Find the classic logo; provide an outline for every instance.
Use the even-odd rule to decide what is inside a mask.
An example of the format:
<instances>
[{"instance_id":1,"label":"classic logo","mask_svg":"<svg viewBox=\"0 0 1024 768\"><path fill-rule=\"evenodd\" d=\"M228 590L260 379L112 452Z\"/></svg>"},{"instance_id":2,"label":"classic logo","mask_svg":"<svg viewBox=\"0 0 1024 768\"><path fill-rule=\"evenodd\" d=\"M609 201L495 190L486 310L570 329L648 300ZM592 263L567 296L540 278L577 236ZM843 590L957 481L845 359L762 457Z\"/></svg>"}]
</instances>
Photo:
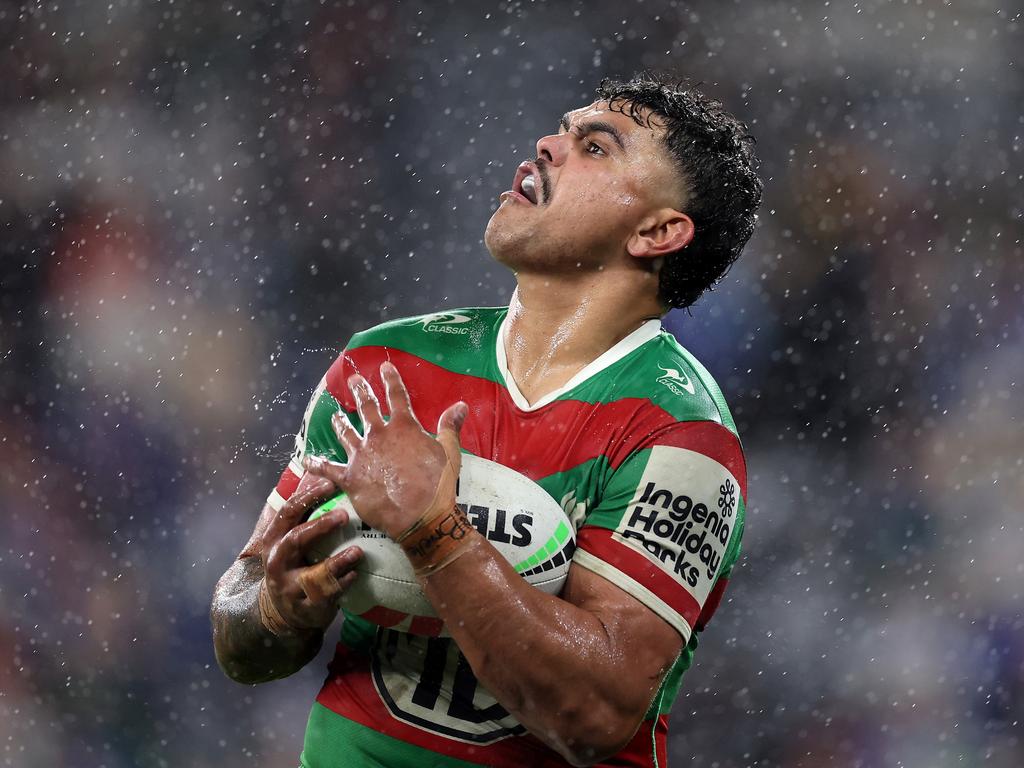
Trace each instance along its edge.
<instances>
[{"instance_id":1,"label":"classic logo","mask_svg":"<svg viewBox=\"0 0 1024 768\"><path fill-rule=\"evenodd\" d=\"M470 322L471 318L462 314L454 313L438 313L424 317L417 322L422 323L424 332L436 332L454 334L460 335L469 333L470 327L463 325Z\"/></svg>"},{"instance_id":2,"label":"classic logo","mask_svg":"<svg viewBox=\"0 0 1024 768\"><path fill-rule=\"evenodd\" d=\"M674 393L681 396L684 390L691 395L695 395L695 387L693 383L687 375L676 369L663 367L659 363L658 367L664 372L664 375L658 378L657 382L666 386Z\"/></svg>"}]
</instances>

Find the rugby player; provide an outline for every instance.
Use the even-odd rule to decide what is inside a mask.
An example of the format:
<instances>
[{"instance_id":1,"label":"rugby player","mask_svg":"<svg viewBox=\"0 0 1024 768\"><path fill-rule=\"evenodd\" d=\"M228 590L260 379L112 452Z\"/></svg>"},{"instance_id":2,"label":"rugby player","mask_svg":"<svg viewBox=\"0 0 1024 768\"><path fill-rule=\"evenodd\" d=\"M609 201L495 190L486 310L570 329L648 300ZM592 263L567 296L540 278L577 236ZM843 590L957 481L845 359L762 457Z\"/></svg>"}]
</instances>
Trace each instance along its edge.
<instances>
[{"instance_id":1,"label":"rugby player","mask_svg":"<svg viewBox=\"0 0 1024 768\"><path fill-rule=\"evenodd\" d=\"M402 544L449 637L423 637L346 615L335 656L308 720L302 766L665 766L668 712L704 628L720 601L740 548L746 496L746 464L733 420L720 390L706 370L660 326L668 308L687 307L724 275L751 236L762 189L747 128L695 87L645 73L628 81L602 81L593 103L564 113L557 131L538 140L535 159L521 164L486 228L485 243L493 257L516 273L517 287L508 307L455 309L386 323L355 335L315 389L296 440L296 449L243 550L216 586L211 613L217 659L229 677L256 684L290 675L317 655L362 553L351 547L312 567L305 557L312 542L347 521L341 509L307 522L310 511L343 488L365 521ZM536 482L566 510L578 533L564 590L556 597L529 586L454 505L460 450L503 464Z\"/></svg>"}]
</instances>

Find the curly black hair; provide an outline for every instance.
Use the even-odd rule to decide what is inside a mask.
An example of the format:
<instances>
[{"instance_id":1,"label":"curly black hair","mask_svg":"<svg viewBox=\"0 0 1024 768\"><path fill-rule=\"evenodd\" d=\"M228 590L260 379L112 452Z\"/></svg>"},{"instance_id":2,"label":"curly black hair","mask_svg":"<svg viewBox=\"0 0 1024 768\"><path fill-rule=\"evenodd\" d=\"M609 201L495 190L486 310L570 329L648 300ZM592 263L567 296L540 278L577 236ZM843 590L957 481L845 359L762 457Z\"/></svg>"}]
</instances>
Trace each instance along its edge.
<instances>
[{"instance_id":1,"label":"curly black hair","mask_svg":"<svg viewBox=\"0 0 1024 768\"><path fill-rule=\"evenodd\" d=\"M699 91L694 85L667 74L644 72L627 81L604 78L597 89L597 95L614 110L629 116L639 125L651 127L653 117L665 130L662 139L685 184L688 198L680 202L679 210L691 217L696 233L688 246L665 257L659 276L659 300L668 307L688 307L723 277L738 257L752 234L763 187L753 150L754 141L745 124L726 112L722 104Z\"/></svg>"}]
</instances>

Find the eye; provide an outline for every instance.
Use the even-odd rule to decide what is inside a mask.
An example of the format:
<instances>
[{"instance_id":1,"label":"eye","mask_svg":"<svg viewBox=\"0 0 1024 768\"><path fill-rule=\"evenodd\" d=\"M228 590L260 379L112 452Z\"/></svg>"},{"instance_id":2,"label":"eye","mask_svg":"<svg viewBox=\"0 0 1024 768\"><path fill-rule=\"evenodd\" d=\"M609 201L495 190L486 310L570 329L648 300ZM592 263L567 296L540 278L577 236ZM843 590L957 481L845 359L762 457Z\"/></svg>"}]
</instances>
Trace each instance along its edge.
<instances>
[{"instance_id":1,"label":"eye","mask_svg":"<svg viewBox=\"0 0 1024 768\"><path fill-rule=\"evenodd\" d=\"M604 150L597 144L592 141L587 141L585 147L585 151L590 154L603 155L605 154Z\"/></svg>"}]
</instances>

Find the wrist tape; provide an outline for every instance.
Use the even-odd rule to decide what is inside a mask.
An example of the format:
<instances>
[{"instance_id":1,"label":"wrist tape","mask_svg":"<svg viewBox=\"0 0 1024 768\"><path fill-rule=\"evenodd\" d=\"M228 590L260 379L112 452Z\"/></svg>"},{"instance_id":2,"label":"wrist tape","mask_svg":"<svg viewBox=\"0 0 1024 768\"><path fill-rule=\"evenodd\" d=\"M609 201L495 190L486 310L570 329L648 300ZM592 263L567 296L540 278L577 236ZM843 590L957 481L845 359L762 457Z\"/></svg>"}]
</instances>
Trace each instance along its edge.
<instances>
[{"instance_id":1,"label":"wrist tape","mask_svg":"<svg viewBox=\"0 0 1024 768\"><path fill-rule=\"evenodd\" d=\"M342 591L340 583L331 571L328 565L328 560L323 560L301 571L298 576L299 582L310 601L316 603L322 602L332 598L336 600Z\"/></svg>"},{"instance_id":2,"label":"wrist tape","mask_svg":"<svg viewBox=\"0 0 1024 768\"><path fill-rule=\"evenodd\" d=\"M258 594L258 607L261 620L265 628L276 636L281 637L293 636L297 630L286 621L271 599L267 590L266 580L260 582Z\"/></svg>"},{"instance_id":3,"label":"wrist tape","mask_svg":"<svg viewBox=\"0 0 1024 768\"><path fill-rule=\"evenodd\" d=\"M450 461L443 471L433 500L421 517L394 539L402 547L409 559L417 576L428 576L444 568L468 550L467 534L473 530L465 514L455 503L455 486L458 470Z\"/></svg>"}]
</instances>

